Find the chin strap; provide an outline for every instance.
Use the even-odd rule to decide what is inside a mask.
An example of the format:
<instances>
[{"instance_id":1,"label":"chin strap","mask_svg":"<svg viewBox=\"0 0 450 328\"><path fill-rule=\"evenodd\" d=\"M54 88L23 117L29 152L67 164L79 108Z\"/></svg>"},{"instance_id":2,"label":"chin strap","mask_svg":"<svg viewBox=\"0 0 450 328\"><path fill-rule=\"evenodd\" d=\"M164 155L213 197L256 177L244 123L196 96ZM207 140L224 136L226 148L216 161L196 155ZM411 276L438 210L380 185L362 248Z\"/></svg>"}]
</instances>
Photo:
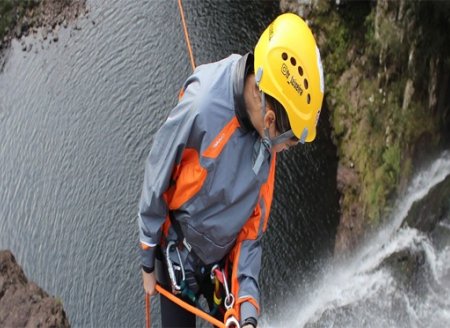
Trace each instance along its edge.
<instances>
[{"instance_id":1,"label":"chin strap","mask_svg":"<svg viewBox=\"0 0 450 328\"><path fill-rule=\"evenodd\" d=\"M253 170L256 175L258 174L261 167L264 162L265 161L269 158L271 154L271 150L272 146L271 141L269 138L264 137L257 141L255 145L255 148L260 148L255 150L258 152L257 153L256 159L253 166Z\"/></svg>"}]
</instances>

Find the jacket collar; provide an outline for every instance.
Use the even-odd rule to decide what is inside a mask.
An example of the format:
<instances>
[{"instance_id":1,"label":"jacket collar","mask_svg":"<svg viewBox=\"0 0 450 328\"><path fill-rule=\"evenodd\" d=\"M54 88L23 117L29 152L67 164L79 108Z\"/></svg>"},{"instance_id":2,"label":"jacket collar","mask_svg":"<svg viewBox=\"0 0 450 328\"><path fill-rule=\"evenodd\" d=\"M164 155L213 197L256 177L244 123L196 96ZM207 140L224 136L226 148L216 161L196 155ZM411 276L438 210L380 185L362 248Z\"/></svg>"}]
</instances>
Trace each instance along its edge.
<instances>
[{"instance_id":1,"label":"jacket collar","mask_svg":"<svg viewBox=\"0 0 450 328\"><path fill-rule=\"evenodd\" d=\"M249 73L253 72L253 67L254 57L252 53L247 53L238 60L236 67L234 71L233 82L233 88L235 107L235 113L238 120L242 129L243 129L247 132L255 130L249 118L245 104L244 95L244 86L246 77Z\"/></svg>"}]
</instances>

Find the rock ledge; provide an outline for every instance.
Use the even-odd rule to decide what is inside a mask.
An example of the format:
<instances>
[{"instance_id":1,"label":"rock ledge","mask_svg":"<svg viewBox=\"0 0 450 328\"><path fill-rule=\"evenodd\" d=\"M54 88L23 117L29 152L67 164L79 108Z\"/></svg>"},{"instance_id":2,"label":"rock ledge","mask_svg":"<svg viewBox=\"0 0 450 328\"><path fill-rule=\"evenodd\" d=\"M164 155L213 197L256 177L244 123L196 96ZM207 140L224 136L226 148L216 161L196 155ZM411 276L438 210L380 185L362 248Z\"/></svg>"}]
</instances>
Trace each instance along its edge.
<instances>
[{"instance_id":1,"label":"rock ledge","mask_svg":"<svg viewBox=\"0 0 450 328\"><path fill-rule=\"evenodd\" d=\"M28 280L22 269L17 263L13 254L7 250L0 250L0 327L70 327L68 320L61 301L49 295L34 283Z\"/></svg>"}]
</instances>

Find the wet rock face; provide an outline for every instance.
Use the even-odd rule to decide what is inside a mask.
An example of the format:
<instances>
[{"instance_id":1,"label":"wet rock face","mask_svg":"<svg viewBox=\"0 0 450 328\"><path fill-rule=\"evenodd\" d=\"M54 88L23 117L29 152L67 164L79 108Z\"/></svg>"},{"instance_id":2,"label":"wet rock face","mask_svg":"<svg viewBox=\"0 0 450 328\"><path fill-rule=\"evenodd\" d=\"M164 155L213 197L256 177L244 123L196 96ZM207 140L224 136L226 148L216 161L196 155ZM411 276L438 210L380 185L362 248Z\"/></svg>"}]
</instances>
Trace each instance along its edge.
<instances>
[{"instance_id":1,"label":"wet rock face","mask_svg":"<svg viewBox=\"0 0 450 328\"><path fill-rule=\"evenodd\" d=\"M61 302L53 297L49 295L34 283L29 281L25 275L22 269L17 263L13 254L9 251L0 251L0 327L70 327L69 323Z\"/></svg>"},{"instance_id":2,"label":"wet rock face","mask_svg":"<svg viewBox=\"0 0 450 328\"><path fill-rule=\"evenodd\" d=\"M428 233L432 232L438 223L445 218L450 209L450 175L447 178L432 189L425 198L413 204L404 223L404 225L415 228L421 231Z\"/></svg>"}]
</instances>

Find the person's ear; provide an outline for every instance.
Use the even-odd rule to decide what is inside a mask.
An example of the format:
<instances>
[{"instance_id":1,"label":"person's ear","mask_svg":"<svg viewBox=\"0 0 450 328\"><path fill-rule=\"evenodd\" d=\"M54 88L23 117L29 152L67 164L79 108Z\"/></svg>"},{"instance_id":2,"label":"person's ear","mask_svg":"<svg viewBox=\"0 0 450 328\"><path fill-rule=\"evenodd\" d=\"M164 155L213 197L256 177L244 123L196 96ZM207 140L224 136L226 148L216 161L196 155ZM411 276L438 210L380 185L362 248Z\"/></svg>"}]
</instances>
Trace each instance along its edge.
<instances>
[{"instance_id":1,"label":"person's ear","mask_svg":"<svg viewBox=\"0 0 450 328\"><path fill-rule=\"evenodd\" d=\"M258 98L259 101L261 97L261 96L259 88L256 83L255 83L252 89L252 94L254 98Z\"/></svg>"},{"instance_id":2,"label":"person's ear","mask_svg":"<svg viewBox=\"0 0 450 328\"><path fill-rule=\"evenodd\" d=\"M265 128L269 128L271 125L275 123L276 118L275 114L272 109L267 109L266 113L264 117L264 126Z\"/></svg>"}]
</instances>

